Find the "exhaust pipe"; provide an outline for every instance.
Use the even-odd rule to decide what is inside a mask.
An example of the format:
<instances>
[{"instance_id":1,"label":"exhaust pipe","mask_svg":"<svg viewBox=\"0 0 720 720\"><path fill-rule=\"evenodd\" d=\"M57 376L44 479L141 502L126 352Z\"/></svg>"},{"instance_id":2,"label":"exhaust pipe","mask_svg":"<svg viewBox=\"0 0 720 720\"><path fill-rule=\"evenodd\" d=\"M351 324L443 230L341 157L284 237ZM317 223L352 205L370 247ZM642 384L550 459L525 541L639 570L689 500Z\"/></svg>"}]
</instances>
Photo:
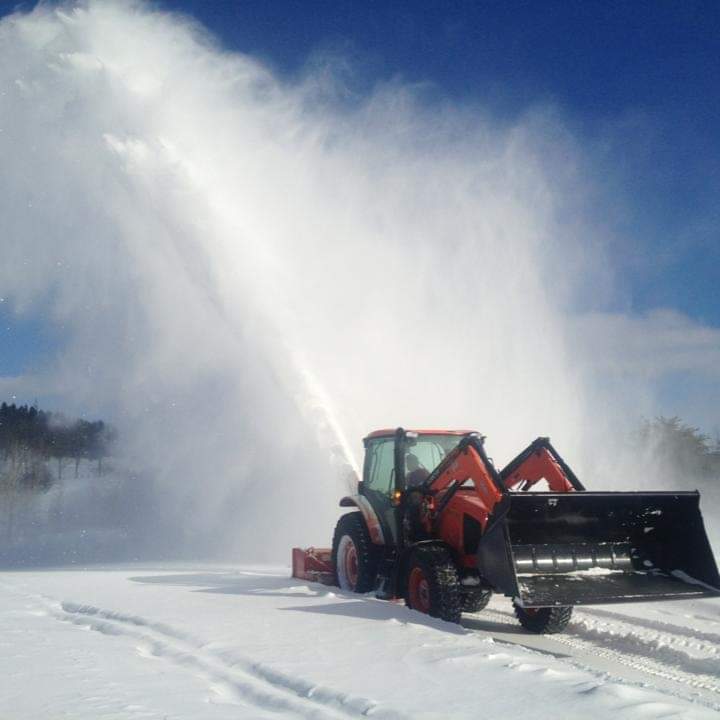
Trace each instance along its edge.
<instances>
[{"instance_id":1,"label":"exhaust pipe","mask_svg":"<svg viewBox=\"0 0 720 720\"><path fill-rule=\"evenodd\" d=\"M527 607L565 606L689 598L720 595L720 578L701 517L698 492L584 492L563 493L509 492L496 507L478 547L478 567L481 575L496 589Z\"/></svg>"}]
</instances>

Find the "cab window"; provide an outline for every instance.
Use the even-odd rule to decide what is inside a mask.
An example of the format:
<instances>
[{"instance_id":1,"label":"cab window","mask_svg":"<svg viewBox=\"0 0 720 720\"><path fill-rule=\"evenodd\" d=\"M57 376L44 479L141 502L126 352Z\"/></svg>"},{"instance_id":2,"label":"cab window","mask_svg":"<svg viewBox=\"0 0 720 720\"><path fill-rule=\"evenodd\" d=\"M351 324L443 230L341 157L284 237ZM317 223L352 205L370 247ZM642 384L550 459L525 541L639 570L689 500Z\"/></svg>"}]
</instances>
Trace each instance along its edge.
<instances>
[{"instance_id":1,"label":"cab window","mask_svg":"<svg viewBox=\"0 0 720 720\"><path fill-rule=\"evenodd\" d=\"M368 445L366 452L365 483L366 488L375 492L390 496L394 488L394 438L372 440Z\"/></svg>"}]
</instances>

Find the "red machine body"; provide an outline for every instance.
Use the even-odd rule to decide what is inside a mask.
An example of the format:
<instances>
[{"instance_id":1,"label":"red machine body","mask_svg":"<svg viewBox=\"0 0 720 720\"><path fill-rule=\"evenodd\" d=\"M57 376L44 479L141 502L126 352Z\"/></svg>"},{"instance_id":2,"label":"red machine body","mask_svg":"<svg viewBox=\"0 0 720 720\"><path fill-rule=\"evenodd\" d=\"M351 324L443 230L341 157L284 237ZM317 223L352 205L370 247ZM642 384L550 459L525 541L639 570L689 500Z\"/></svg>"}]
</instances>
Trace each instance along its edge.
<instances>
[{"instance_id":1,"label":"red machine body","mask_svg":"<svg viewBox=\"0 0 720 720\"><path fill-rule=\"evenodd\" d=\"M375 431L366 437L363 477L356 495L342 498L340 505L355 510L339 519L331 549L293 549L293 576L337 585L360 593L375 589L381 598L403 597L410 607L457 622L461 612L481 610L495 591L512 598L521 624L535 632L555 632L565 627L575 604L640 601L720 594L720 577L704 530L697 492L588 492L547 438L538 438L499 472L485 453L483 436L464 430L405 430L401 428ZM536 492L539 481L545 481L547 490Z\"/></svg>"}]
</instances>

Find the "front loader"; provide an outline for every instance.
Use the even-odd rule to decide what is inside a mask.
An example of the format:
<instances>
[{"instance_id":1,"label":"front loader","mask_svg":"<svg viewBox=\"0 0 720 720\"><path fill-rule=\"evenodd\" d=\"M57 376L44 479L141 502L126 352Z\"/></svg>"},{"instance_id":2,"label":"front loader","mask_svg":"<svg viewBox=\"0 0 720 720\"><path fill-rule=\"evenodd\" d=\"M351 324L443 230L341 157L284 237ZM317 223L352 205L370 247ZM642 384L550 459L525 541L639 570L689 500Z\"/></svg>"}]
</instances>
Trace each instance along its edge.
<instances>
[{"instance_id":1,"label":"front loader","mask_svg":"<svg viewBox=\"0 0 720 720\"><path fill-rule=\"evenodd\" d=\"M357 495L344 497L339 505L356 509L338 519L331 550L293 550L293 576L338 585L343 589L362 593L372 591L386 599L403 598L409 607L457 623L462 612L476 612L486 605L494 591L511 598L521 625L533 632L556 633L566 628L574 605L677 599L720 595L720 576L703 526L698 492L595 492L586 490L547 438L539 438L500 471L496 469L484 450L484 438L475 432L430 430L408 431L401 429L375 431L365 438L365 464ZM536 491L543 480L548 490Z\"/></svg>"}]
</instances>

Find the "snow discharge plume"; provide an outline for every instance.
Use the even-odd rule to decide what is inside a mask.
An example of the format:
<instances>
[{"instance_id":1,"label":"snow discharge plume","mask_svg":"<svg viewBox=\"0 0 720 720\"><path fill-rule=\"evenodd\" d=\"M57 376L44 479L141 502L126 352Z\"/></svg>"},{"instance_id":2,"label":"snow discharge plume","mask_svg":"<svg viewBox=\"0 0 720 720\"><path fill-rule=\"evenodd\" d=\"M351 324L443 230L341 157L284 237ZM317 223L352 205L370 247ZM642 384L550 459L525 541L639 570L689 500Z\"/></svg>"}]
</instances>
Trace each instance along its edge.
<instances>
[{"instance_id":1,"label":"snow discharge plume","mask_svg":"<svg viewBox=\"0 0 720 720\"><path fill-rule=\"evenodd\" d=\"M104 1L37 9L0 22L1 292L19 313L42 313L64 338L60 352L26 381L32 394L57 397L65 409L106 415L118 428L128 457L144 467L163 500L162 514L197 550L237 557L286 559L290 544L328 543L345 477L361 456L360 438L372 428L394 426L472 427L488 433L490 452L501 462L539 434L552 435L577 459L589 417L585 385L568 345L569 312L583 286L603 282L594 243L580 221L582 200L574 145L548 114L536 113L505 127L483 115L482 110L431 103L398 83L383 84L362 99L348 94L327 67L288 83L248 56L226 53L188 20L137 3Z\"/></svg>"}]
</instances>

